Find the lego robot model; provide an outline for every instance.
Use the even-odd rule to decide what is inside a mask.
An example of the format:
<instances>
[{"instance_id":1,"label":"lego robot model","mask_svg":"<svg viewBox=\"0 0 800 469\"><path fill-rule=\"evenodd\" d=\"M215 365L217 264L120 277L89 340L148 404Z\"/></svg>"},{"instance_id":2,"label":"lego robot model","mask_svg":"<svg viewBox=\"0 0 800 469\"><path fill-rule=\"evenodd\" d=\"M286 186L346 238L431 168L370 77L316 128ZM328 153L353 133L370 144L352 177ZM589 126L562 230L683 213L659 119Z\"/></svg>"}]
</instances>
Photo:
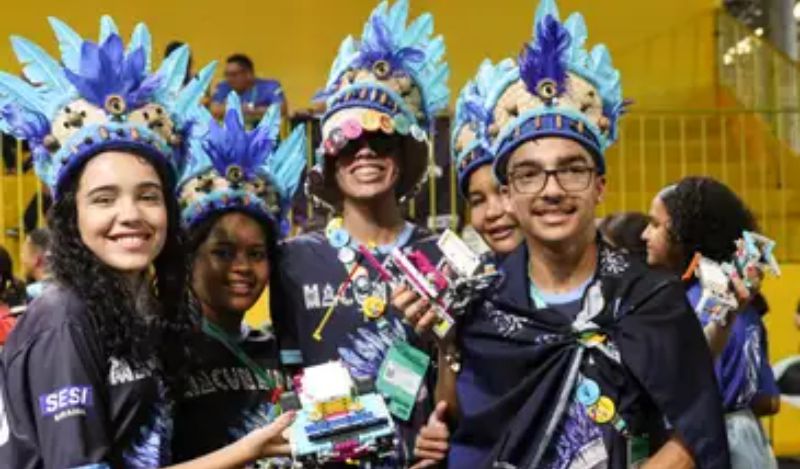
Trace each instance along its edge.
<instances>
[{"instance_id":1,"label":"lego robot model","mask_svg":"<svg viewBox=\"0 0 800 469\"><path fill-rule=\"evenodd\" d=\"M353 379L344 365L337 360L306 368L295 381L295 392L284 393L281 398L281 405L284 410L298 410L295 421L292 425L290 441L295 467L314 467L333 462L352 462L358 460L370 460L379 461L395 454L397 445L393 420L382 396L376 392L372 380Z\"/></svg>"},{"instance_id":2,"label":"lego robot model","mask_svg":"<svg viewBox=\"0 0 800 469\"><path fill-rule=\"evenodd\" d=\"M775 241L756 233L745 231L742 238L736 241L736 251L732 260L728 262L720 263L704 257L698 253L693 260L685 278L689 279L693 275L698 278L702 289L701 296L696 308L699 313L707 313L708 317L724 326L727 322L728 315L739 307L739 302L731 287L731 279L740 278L750 293L754 293L758 290L763 273L769 273L775 276L780 276L780 269L773 253Z\"/></svg>"},{"instance_id":3,"label":"lego robot model","mask_svg":"<svg viewBox=\"0 0 800 469\"><path fill-rule=\"evenodd\" d=\"M483 291L491 287L500 277L493 264L485 262L485 258L474 251L452 231L446 229L437 241L437 246L442 255L440 261L435 264L419 249L407 253L396 247L381 264L367 249L361 248L361 253L378 272L380 279L393 285L404 283L409 285L418 294L422 297L428 298L437 315L437 321L432 329L440 337L445 337L452 328L455 322L454 317L464 313L468 304Z\"/></svg>"}]
</instances>

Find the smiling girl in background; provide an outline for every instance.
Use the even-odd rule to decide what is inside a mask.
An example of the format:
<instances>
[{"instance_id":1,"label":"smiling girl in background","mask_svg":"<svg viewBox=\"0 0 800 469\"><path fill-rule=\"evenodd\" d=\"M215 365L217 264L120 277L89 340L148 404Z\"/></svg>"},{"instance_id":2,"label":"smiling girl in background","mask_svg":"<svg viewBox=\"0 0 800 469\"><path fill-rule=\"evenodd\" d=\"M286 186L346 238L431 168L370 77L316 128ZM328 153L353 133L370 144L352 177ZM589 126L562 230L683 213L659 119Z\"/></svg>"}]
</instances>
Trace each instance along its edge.
<instances>
[{"instance_id":1,"label":"smiling girl in background","mask_svg":"<svg viewBox=\"0 0 800 469\"><path fill-rule=\"evenodd\" d=\"M280 369L277 340L270 331L250 329L242 323L245 313L255 304L267 285L276 253L275 244L288 225L286 217L306 159L304 128L299 126L279 147L277 142L280 125L280 110L278 105L271 107L255 130L246 132L239 99L235 92L228 96L227 112L223 128L207 115L208 134L201 144L195 146L179 183L179 197L184 225L188 233L191 257L193 305L202 333L194 342L195 356L200 365L187 376L183 395L177 407L174 445L176 461L183 461L223 447L258 426L271 422L281 409L275 404L286 384Z\"/></svg>"}]
</instances>

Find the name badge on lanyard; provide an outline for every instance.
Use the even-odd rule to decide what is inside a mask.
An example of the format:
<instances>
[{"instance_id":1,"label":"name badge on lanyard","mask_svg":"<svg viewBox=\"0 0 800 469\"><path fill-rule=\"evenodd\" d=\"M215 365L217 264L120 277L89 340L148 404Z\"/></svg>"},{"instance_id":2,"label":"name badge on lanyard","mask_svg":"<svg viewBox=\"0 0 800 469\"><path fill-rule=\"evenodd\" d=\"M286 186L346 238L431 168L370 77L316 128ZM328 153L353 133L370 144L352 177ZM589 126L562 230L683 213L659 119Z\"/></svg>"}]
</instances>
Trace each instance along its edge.
<instances>
[{"instance_id":1,"label":"name badge on lanyard","mask_svg":"<svg viewBox=\"0 0 800 469\"><path fill-rule=\"evenodd\" d=\"M376 387L381 394L388 398L388 406L391 413L396 417L405 421L409 420L415 404L417 396L422 385L430 360L427 354L404 342L397 342L389 349L379 371Z\"/></svg>"}]
</instances>

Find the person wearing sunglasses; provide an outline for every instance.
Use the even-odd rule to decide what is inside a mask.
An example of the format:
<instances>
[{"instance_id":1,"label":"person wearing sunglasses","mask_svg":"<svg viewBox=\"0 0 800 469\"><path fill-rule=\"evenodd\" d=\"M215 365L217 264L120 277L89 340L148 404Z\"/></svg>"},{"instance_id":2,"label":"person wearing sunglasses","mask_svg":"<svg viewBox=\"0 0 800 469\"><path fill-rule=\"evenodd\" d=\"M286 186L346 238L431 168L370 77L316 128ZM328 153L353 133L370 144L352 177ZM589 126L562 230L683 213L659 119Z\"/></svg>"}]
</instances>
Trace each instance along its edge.
<instances>
[{"instance_id":1,"label":"person wearing sunglasses","mask_svg":"<svg viewBox=\"0 0 800 469\"><path fill-rule=\"evenodd\" d=\"M271 288L271 311L283 362L288 366L311 366L340 358L355 378L375 380L387 356L414 356L420 366L412 372L411 384L404 396L394 396L392 409L399 431L398 459L386 463L393 467L403 467L411 452L414 434L431 409L429 379L433 375L428 341L421 341L410 326L403 323L401 314L389 307L389 284L374 267L394 249L419 249L431 253L436 241L427 230L402 219L401 203L411 197L427 177L430 132L435 114L448 104L447 64L442 61L444 46L441 37L433 37L432 16L427 13L408 23L408 0L399 0L390 5L385 1L371 13L361 40L345 39L320 98L325 100L326 111L322 118L322 143L317 152L318 164L307 175L306 191L336 214L322 232L308 233L282 243Z\"/></svg>"}]
</instances>

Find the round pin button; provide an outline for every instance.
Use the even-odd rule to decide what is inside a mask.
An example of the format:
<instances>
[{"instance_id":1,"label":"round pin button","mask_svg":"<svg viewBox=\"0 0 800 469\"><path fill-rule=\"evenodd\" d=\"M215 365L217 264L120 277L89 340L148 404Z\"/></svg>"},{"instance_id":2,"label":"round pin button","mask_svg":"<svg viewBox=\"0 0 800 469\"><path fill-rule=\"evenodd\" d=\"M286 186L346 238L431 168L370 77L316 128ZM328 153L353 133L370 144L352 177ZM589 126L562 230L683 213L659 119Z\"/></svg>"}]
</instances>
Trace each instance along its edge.
<instances>
[{"instance_id":1,"label":"round pin button","mask_svg":"<svg viewBox=\"0 0 800 469\"><path fill-rule=\"evenodd\" d=\"M337 256L340 261L345 264L351 264L355 259L356 255L354 250L348 247L341 247L338 251Z\"/></svg>"},{"instance_id":2,"label":"round pin button","mask_svg":"<svg viewBox=\"0 0 800 469\"><path fill-rule=\"evenodd\" d=\"M395 131L403 135L408 134L409 130L411 124L406 116L402 114L397 114L399 115L394 116L394 125Z\"/></svg>"},{"instance_id":3,"label":"round pin button","mask_svg":"<svg viewBox=\"0 0 800 469\"><path fill-rule=\"evenodd\" d=\"M616 414L615 404L611 399L606 396L601 396L595 404L587 408L587 412L590 419L596 423L603 424L610 422Z\"/></svg>"},{"instance_id":4,"label":"round pin button","mask_svg":"<svg viewBox=\"0 0 800 469\"><path fill-rule=\"evenodd\" d=\"M578 387L576 395L578 401L583 405L588 407L596 403L600 397L600 388L596 381L586 378L581 381Z\"/></svg>"},{"instance_id":5,"label":"round pin button","mask_svg":"<svg viewBox=\"0 0 800 469\"><path fill-rule=\"evenodd\" d=\"M346 246L350 240L350 235L345 230L341 229L337 229L332 231L328 237L330 244L335 248L342 248Z\"/></svg>"},{"instance_id":6,"label":"round pin button","mask_svg":"<svg viewBox=\"0 0 800 469\"><path fill-rule=\"evenodd\" d=\"M367 275L361 275L355 277L354 282L354 286L357 292L361 294L364 294L369 292L371 288L371 283Z\"/></svg>"},{"instance_id":7,"label":"round pin button","mask_svg":"<svg viewBox=\"0 0 800 469\"><path fill-rule=\"evenodd\" d=\"M325 229L326 237L330 237L331 233L336 230L342 228L343 224L343 219L340 217L333 217L327 224Z\"/></svg>"},{"instance_id":8,"label":"round pin button","mask_svg":"<svg viewBox=\"0 0 800 469\"><path fill-rule=\"evenodd\" d=\"M362 310L365 316L371 319L376 319L382 316L384 312L386 305L385 301L380 298L376 296L368 296L362 305Z\"/></svg>"},{"instance_id":9,"label":"round pin button","mask_svg":"<svg viewBox=\"0 0 800 469\"><path fill-rule=\"evenodd\" d=\"M371 132L376 131L380 129L380 114L379 112L369 109L362 114L361 119L361 124L364 130Z\"/></svg>"},{"instance_id":10,"label":"round pin button","mask_svg":"<svg viewBox=\"0 0 800 469\"><path fill-rule=\"evenodd\" d=\"M426 135L423 129L420 127L416 125L412 125L410 128L410 132L413 138L418 141L421 142L425 140L426 139Z\"/></svg>"}]
</instances>

